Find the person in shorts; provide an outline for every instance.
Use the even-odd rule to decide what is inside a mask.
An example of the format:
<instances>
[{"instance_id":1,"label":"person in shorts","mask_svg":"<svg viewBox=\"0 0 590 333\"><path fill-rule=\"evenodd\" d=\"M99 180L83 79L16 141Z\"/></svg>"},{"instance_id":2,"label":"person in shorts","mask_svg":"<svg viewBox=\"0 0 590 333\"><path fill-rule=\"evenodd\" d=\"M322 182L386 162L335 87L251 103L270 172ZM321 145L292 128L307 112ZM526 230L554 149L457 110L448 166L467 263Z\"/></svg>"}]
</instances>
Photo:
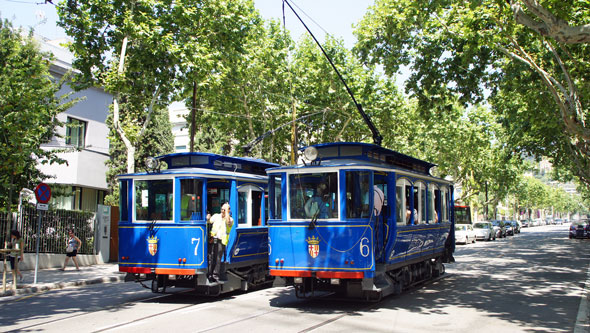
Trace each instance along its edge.
<instances>
[{"instance_id":1,"label":"person in shorts","mask_svg":"<svg viewBox=\"0 0 590 333\"><path fill-rule=\"evenodd\" d=\"M67 241L66 254L64 265L60 270L64 271L67 266L69 259L72 258L77 270L80 270L76 257L78 249L82 246L81 241L78 237L76 237L73 230L69 230L69 237Z\"/></svg>"}]
</instances>

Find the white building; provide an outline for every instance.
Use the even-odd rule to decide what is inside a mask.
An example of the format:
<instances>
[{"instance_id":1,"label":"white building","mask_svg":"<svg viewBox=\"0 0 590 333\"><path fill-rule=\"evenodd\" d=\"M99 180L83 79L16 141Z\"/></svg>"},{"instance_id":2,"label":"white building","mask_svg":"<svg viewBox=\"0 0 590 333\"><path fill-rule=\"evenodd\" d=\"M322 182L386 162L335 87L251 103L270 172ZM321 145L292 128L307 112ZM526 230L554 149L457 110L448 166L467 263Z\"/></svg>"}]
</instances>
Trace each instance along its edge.
<instances>
[{"instance_id":1,"label":"white building","mask_svg":"<svg viewBox=\"0 0 590 333\"><path fill-rule=\"evenodd\" d=\"M185 116L189 115L190 111L183 102L173 102L168 108L169 114L169 118L172 128L172 133L174 137L174 147L175 152L190 152L190 135Z\"/></svg>"},{"instance_id":2,"label":"white building","mask_svg":"<svg viewBox=\"0 0 590 333\"><path fill-rule=\"evenodd\" d=\"M63 138L53 138L51 142L42 146L45 149L61 149L66 148L70 151L58 155L67 161L67 165L40 165L40 171L53 177L44 181L52 186L52 198L50 203L59 208L74 210L97 211L97 204L103 204L107 189L106 175L107 167L105 163L109 158L109 130L106 124L109 108L113 97L99 88L91 88L72 94L71 98L82 98L78 103L66 111L58 115L58 119L67 125L58 129ZM56 59L50 68L50 73L57 79L61 79L64 74L71 69L73 55L59 44L65 40L50 41L38 36L42 51L52 53ZM59 94L62 95L73 90L65 83Z\"/></svg>"}]
</instances>

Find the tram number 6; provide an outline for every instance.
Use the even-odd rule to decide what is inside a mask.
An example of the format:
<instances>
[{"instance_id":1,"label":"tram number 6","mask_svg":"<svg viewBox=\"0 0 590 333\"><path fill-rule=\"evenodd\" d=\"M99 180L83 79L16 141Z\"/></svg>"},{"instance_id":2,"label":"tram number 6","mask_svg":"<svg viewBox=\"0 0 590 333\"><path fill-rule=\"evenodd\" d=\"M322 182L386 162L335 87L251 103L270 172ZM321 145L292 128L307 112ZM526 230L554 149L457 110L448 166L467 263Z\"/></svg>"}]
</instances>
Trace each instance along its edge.
<instances>
[{"instance_id":1,"label":"tram number 6","mask_svg":"<svg viewBox=\"0 0 590 333\"><path fill-rule=\"evenodd\" d=\"M200 242L200 238L192 238L191 240L191 244L194 244L195 240L196 242L196 247L195 245L194 255L197 256L198 254L198 249Z\"/></svg>"},{"instance_id":2,"label":"tram number 6","mask_svg":"<svg viewBox=\"0 0 590 333\"><path fill-rule=\"evenodd\" d=\"M367 237L365 237L361 239L360 244L360 252L363 257L367 257L370 253L369 241Z\"/></svg>"}]
</instances>

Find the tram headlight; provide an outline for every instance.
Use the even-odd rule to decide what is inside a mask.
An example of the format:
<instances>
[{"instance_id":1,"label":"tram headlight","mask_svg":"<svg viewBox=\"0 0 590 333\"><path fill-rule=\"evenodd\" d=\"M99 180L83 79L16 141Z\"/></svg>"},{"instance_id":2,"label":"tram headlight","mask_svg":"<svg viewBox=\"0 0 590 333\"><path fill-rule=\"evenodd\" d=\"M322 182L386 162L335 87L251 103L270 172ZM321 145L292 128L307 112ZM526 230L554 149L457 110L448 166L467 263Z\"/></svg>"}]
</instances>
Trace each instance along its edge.
<instances>
[{"instance_id":1,"label":"tram headlight","mask_svg":"<svg viewBox=\"0 0 590 333\"><path fill-rule=\"evenodd\" d=\"M310 147L312 146L305 148L304 152L304 156L307 160L311 161L315 161L317 159L318 155L318 150L314 147Z\"/></svg>"},{"instance_id":2,"label":"tram headlight","mask_svg":"<svg viewBox=\"0 0 590 333\"><path fill-rule=\"evenodd\" d=\"M158 168L159 164L159 162L156 158L152 157L149 157L145 159L145 165L146 169L150 170L154 170Z\"/></svg>"}]
</instances>

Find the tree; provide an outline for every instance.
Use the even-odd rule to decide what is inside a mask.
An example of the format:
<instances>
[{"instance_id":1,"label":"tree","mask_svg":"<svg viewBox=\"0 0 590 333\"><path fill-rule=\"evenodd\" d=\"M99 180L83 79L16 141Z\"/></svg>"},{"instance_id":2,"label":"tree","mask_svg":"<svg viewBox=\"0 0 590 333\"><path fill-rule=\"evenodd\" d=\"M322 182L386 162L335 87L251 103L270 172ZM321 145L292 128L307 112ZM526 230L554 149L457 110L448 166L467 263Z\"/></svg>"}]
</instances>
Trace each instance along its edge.
<instances>
[{"instance_id":1,"label":"tree","mask_svg":"<svg viewBox=\"0 0 590 333\"><path fill-rule=\"evenodd\" d=\"M207 90L208 83L223 75L242 48L241 39L246 35L254 9L250 1L224 0L206 1L182 0L178 1L166 0L153 1L143 0L126 1L118 0L108 2L97 0L80 1L68 0L58 4L59 23L74 40L69 47L76 57L72 65L81 72L76 81L80 86L99 85L114 96L112 121L113 127L123 143L127 152L127 172L135 172L135 151L146 131L155 108L167 106L170 102L187 96L189 92L179 93L184 89L192 91L193 82Z\"/></svg>"},{"instance_id":2,"label":"tree","mask_svg":"<svg viewBox=\"0 0 590 333\"><path fill-rule=\"evenodd\" d=\"M292 46L292 41L276 20L266 23L256 16L243 41L243 50L241 56L234 59L223 76L208 85L206 90L199 94L200 114L197 119L197 146L200 150L239 155L245 154L241 148L267 132L288 121L290 109L288 59ZM285 147L289 146L287 131L277 130L269 139L260 141L252 147L253 156L265 158L270 161L286 161Z\"/></svg>"},{"instance_id":3,"label":"tree","mask_svg":"<svg viewBox=\"0 0 590 333\"><path fill-rule=\"evenodd\" d=\"M174 152L174 140L169 119L168 110L164 108L159 107L154 109L154 114L146 130L146 134L140 138L136 155L136 161L144 161L149 157L153 157ZM108 169L107 174L107 182L109 189L109 193L105 198L105 204L115 206L119 206L119 187L115 176L126 173L126 162L125 150L121 141L112 127L112 114L107 118L107 123L111 129L109 135L110 143L109 148L110 158L107 162ZM137 172L146 171L145 167L142 162L137 165Z\"/></svg>"},{"instance_id":4,"label":"tree","mask_svg":"<svg viewBox=\"0 0 590 333\"><path fill-rule=\"evenodd\" d=\"M387 74L397 73L401 66L409 66L413 72L405 88L418 99L421 107L431 108L442 100L440 96L457 95L465 105L477 103L488 98L486 91L491 92L488 100L508 131L508 143L517 151L523 151L533 155L550 157L555 165L569 169L583 184L590 185L590 130L587 125L589 96L580 92L587 91L589 70L585 59L589 44L569 44L575 40L584 41L590 15L582 2L565 2L557 0L535 1L488 1L472 2L440 0L427 2L403 0L381 0L369 11L355 32L359 40L355 50L367 63L382 64Z\"/></svg>"},{"instance_id":5,"label":"tree","mask_svg":"<svg viewBox=\"0 0 590 333\"><path fill-rule=\"evenodd\" d=\"M0 204L9 212L16 199L18 191L24 187L30 187L47 177L37 169L38 164L66 163L57 156L57 150L42 149L41 145L58 136L56 128L64 125L55 116L71 107L75 100L67 101L68 95L58 96L62 82L57 82L49 73L52 55L41 52L38 45L34 40L31 32L26 36L21 29L14 29L8 20L0 21L0 88L0 148Z\"/></svg>"}]
</instances>

